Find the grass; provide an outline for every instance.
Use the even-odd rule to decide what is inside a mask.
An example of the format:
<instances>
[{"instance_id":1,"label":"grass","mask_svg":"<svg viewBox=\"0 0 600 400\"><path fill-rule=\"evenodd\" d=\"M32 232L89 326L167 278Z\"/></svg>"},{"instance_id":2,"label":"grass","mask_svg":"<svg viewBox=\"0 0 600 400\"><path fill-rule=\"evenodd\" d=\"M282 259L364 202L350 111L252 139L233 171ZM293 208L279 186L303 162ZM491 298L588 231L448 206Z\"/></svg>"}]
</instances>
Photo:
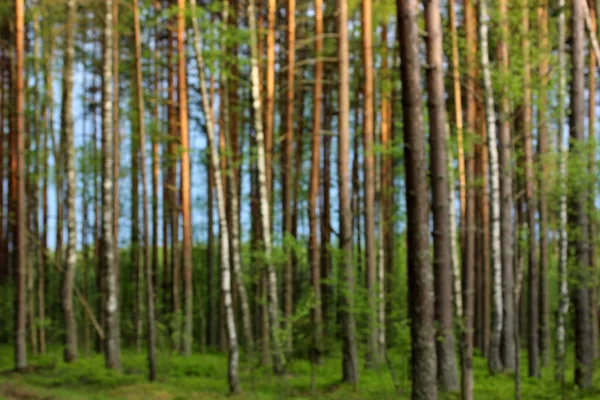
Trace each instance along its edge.
<instances>
[{"instance_id":1,"label":"grass","mask_svg":"<svg viewBox=\"0 0 600 400\"><path fill-rule=\"evenodd\" d=\"M12 372L13 362L12 347L0 345L0 399L40 399L141 400L194 399L211 400L228 398L226 375L227 358L223 353L196 354L189 358L162 352L157 357L158 381L152 384L146 381L146 356L131 350L124 350L122 354L122 373L118 374L105 369L103 356L98 354L82 357L72 364L62 362L61 349L55 347L45 355L30 359L30 371L20 374ZM384 366L377 370L360 370L360 386L357 391L349 386L340 384L341 359L330 355L315 371L316 387L315 394L311 389L311 366L306 360L296 360L289 364L285 378L276 378L269 369L259 367L251 360L243 360L240 371L243 393L239 398L248 399L325 399L329 400L398 399L389 370ZM580 391L570 383L563 388L553 379L552 367L543 369L542 379L527 378L526 356L522 356L522 399L600 399L600 379L595 381L597 389L586 392ZM475 399L510 399L514 397L514 385L513 376L508 374L489 375L486 360L480 357L474 357ZM408 360L390 350L393 368L403 392L400 398L408 398L410 389ZM441 399L459 399L459 393L445 393ZM569 367L566 381L573 382L573 370Z\"/></svg>"}]
</instances>

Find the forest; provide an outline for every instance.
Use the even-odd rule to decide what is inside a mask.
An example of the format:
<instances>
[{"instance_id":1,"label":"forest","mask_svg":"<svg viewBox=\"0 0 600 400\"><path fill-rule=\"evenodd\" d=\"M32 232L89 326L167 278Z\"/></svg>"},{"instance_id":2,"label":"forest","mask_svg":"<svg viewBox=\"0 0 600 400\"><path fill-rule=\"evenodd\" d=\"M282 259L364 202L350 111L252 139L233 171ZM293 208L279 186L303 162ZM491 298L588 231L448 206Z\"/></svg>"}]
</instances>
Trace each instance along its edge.
<instances>
[{"instance_id":1,"label":"forest","mask_svg":"<svg viewBox=\"0 0 600 400\"><path fill-rule=\"evenodd\" d=\"M41 0L1 0L0 5L0 399L262 399L600 399L600 312L598 259L600 255L600 160L597 143L600 1L586 0Z\"/></svg>"}]
</instances>

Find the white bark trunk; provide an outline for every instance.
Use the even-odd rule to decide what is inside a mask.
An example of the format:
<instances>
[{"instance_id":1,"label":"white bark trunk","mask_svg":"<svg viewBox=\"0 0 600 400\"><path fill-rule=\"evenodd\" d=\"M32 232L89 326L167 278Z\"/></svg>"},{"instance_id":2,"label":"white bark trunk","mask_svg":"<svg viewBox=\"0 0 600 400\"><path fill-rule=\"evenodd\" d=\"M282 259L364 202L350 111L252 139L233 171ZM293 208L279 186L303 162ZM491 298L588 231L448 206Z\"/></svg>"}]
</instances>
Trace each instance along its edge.
<instances>
[{"instance_id":1,"label":"white bark trunk","mask_svg":"<svg viewBox=\"0 0 600 400\"><path fill-rule=\"evenodd\" d=\"M566 85L566 61L565 50L566 28L565 15L564 11L565 5L565 0L559 0L559 7L560 11L559 18L559 81L558 96L559 102L558 107L559 111L558 132L559 166L559 182L560 186L559 215L559 305L557 320L557 333L556 376L559 381L564 382L565 359L566 349L565 341L566 333L566 320L569 307L569 299L567 277L568 238L567 231L567 192L566 188L567 170L567 149L565 143L568 134L563 125L566 118L565 108L564 104Z\"/></svg>"},{"instance_id":2,"label":"white bark trunk","mask_svg":"<svg viewBox=\"0 0 600 400\"><path fill-rule=\"evenodd\" d=\"M462 299L461 280L459 246L457 240L457 229L458 231L455 202L456 202L454 170L453 160L450 144L450 129L448 124L446 124L447 139L449 152L448 163L449 200L450 232L452 251L452 269L455 315L460 319L462 319L463 311Z\"/></svg>"},{"instance_id":3,"label":"white bark trunk","mask_svg":"<svg viewBox=\"0 0 600 400\"><path fill-rule=\"evenodd\" d=\"M254 115L254 125L256 137L258 174L259 198L263 240L268 278L268 295L269 299L268 310L270 323L274 369L276 374L281 374L285 364L279 341L279 311L277 289L277 278L271 258L271 236L269 200L267 191L266 174L267 176L264 136L262 117L261 97L259 89L260 83L258 60L257 33L255 10L255 0L248 0L248 16L250 35L251 59L251 71L252 103Z\"/></svg>"},{"instance_id":4,"label":"white bark trunk","mask_svg":"<svg viewBox=\"0 0 600 400\"><path fill-rule=\"evenodd\" d=\"M491 234L491 249L493 308L492 328L490 348L490 366L492 371L500 370L500 342L503 318L501 257L500 250L500 209L499 176L498 154L496 128L496 117L494 105L494 97L489 63L488 42L488 28L489 20L487 0L480 0L479 14L480 26L481 60L485 93L486 120L487 124L490 179Z\"/></svg>"},{"instance_id":5,"label":"white bark trunk","mask_svg":"<svg viewBox=\"0 0 600 400\"><path fill-rule=\"evenodd\" d=\"M105 303L106 325L105 349L106 367L111 369L120 370L120 334L118 328L118 283L116 277L114 261L115 241L112 229L113 203L113 172L112 141L113 137L112 120L112 100L113 96L112 77L112 27L113 23L112 8L113 0L105 0L103 64L102 102L102 252L102 262L106 287Z\"/></svg>"},{"instance_id":6,"label":"white bark trunk","mask_svg":"<svg viewBox=\"0 0 600 400\"><path fill-rule=\"evenodd\" d=\"M229 248L229 234L225 206L225 201L218 150L215 145L215 136L212 109L209 102L210 97L206 85L205 66L202 53L202 38L195 14L196 10L196 0L190 0L193 15L192 22L194 34L194 41L204 115L205 115L209 154L216 188L217 205L219 220L220 236L221 287L223 294L230 355L229 360L229 369L228 373L230 392L237 393L241 391L238 373L239 351L235 322L231 289L230 253ZM226 21L227 10L224 17Z\"/></svg>"}]
</instances>

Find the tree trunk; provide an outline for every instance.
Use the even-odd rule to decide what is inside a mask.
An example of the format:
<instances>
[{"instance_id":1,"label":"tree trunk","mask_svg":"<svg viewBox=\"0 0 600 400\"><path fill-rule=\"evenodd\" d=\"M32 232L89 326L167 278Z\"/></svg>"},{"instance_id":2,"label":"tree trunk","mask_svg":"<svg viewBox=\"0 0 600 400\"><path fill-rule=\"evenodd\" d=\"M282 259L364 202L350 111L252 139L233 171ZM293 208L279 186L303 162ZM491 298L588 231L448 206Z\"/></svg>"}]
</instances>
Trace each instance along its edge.
<instances>
[{"instance_id":1,"label":"tree trunk","mask_svg":"<svg viewBox=\"0 0 600 400\"><path fill-rule=\"evenodd\" d=\"M417 17L418 13L418 2L414 0L397 1L398 12L403 108L404 134L404 154L406 173L407 237L407 245L411 250L407 255L409 298L409 313L411 321L412 361L412 400L425 399L432 400L437 398L433 279L429 257L429 212L428 202L422 201L428 197L422 106L422 90L420 81L419 36Z\"/></svg>"},{"instance_id":2,"label":"tree trunk","mask_svg":"<svg viewBox=\"0 0 600 400\"><path fill-rule=\"evenodd\" d=\"M548 211L544 183L549 177L546 165L547 141L547 96L549 65L548 59L545 55L539 62L538 71L540 82L538 97L538 150L539 175L538 182L539 236L539 329L538 346L542 366L550 365L551 344L550 303L548 269L549 256L548 251ZM544 55L551 54L548 45L548 4L546 0L538 4L537 13L539 28L539 46ZM592 113L596 106L591 106L590 111L590 121L594 120ZM590 87L596 87L590 83ZM590 71L594 70L592 65Z\"/></svg>"},{"instance_id":3,"label":"tree trunk","mask_svg":"<svg viewBox=\"0 0 600 400\"><path fill-rule=\"evenodd\" d=\"M363 136L364 143L363 162L364 174L365 236L365 252L367 276L368 302L368 328L366 359L367 367L378 367L380 360L377 339L377 273L375 239L375 175L373 145L374 123L374 92L373 88L374 82L373 70L372 35L372 5L371 0L362 0L362 21L361 19L364 81L363 91L364 95Z\"/></svg>"},{"instance_id":4,"label":"tree trunk","mask_svg":"<svg viewBox=\"0 0 600 400\"><path fill-rule=\"evenodd\" d=\"M587 190L583 188L577 188L570 192L569 207L569 231L577 233L570 239L570 244L575 250L572 269L575 316L575 384L584 389L591 387L593 371L593 348L590 315L590 292L587 283L590 278L589 267L588 219L586 207ZM570 103L571 111L569 120L570 132L570 152L574 161L580 159L584 152L582 146L584 142L584 98L585 94L584 81L584 46L585 38L582 3L575 1L572 7L572 38L571 42L572 74Z\"/></svg>"},{"instance_id":5,"label":"tree trunk","mask_svg":"<svg viewBox=\"0 0 600 400\"><path fill-rule=\"evenodd\" d=\"M282 190L284 242L287 250L286 261L284 269L284 308L285 328L287 340L286 351L291 354L292 348L293 279L293 248L290 244L292 231L292 226L293 156L294 134L295 56L296 31L295 24L296 0L287 0L287 55L287 85L284 141L282 148L283 169Z\"/></svg>"},{"instance_id":6,"label":"tree trunk","mask_svg":"<svg viewBox=\"0 0 600 400\"><path fill-rule=\"evenodd\" d=\"M254 0L249 0L248 7L249 28L250 32L252 100L256 138L258 173L258 184L260 204L260 212L262 225L261 229L262 239L265 250L265 256L268 278L268 308L270 324L273 362L274 372L279 375L283 373L285 363L280 344L278 332L279 328L279 313L277 289L277 277L271 257L271 240L270 207L267 182L267 167L265 152L265 141L261 117L262 115L259 87L258 51L257 38L258 33L256 24L255 7Z\"/></svg>"},{"instance_id":7,"label":"tree trunk","mask_svg":"<svg viewBox=\"0 0 600 400\"><path fill-rule=\"evenodd\" d=\"M460 74L460 61L458 45L458 35L456 27L456 13L454 0L449 0L448 7L452 53L451 52L452 62L453 100L454 104L454 121L456 128L456 132L458 163L459 185L460 215L460 246L464 248L466 237L465 235L466 229L465 219L466 215L466 191L465 168L463 127L463 114ZM460 266L457 255L456 259L453 265L454 299L456 316L462 319L463 313ZM450 180L450 194L453 195L454 191L454 179ZM456 223L451 223L451 229L455 229ZM454 212L455 207L451 206L449 211ZM456 245L456 240L452 240L452 244ZM455 204L451 200L450 205ZM448 162L453 164L452 159Z\"/></svg>"},{"instance_id":8,"label":"tree trunk","mask_svg":"<svg viewBox=\"0 0 600 400\"><path fill-rule=\"evenodd\" d=\"M105 299L106 328L105 333L105 354L106 368L120 371L120 335L118 321L119 316L118 309L118 284L114 261L115 241L111 224L113 220L113 183L114 179L113 172L113 156L111 148L113 138L112 123L113 102L111 43L113 25L112 4L113 0L106 0L104 13L104 32L102 61L103 65L102 80L102 155L101 159L102 167L102 261L106 294Z\"/></svg>"},{"instance_id":9,"label":"tree trunk","mask_svg":"<svg viewBox=\"0 0 600 400\"><path fill-rule=\"evenodd\" d=\"M159 226L160 221L158 209L159 201L160 157L159 135L161 132L161 121L160 110L161 104L160 81L160 33L158 25L155 30L154 69L155 67L154 81L154 112L153 121L155 125L154 130L151 134L152 144L152 255L153 289L155 308L158 306L159 280L159 244L158 240L160 231ZM158 21L161 8L161 4L159 0L154 0L154 7L155 15ZM160 311L156 310L159 315L160 319ZM163 258L165 255L163 248Z\"/></svg>"},{"instance_id":10,"label":"tree trunk","mask_svg":"<svg viewBox=\"0 0 600 400\"><path fill-rule=\"evenodd\" d=\"M474 315L475 266L475 194L473 185L474 175L474 162L472 145L465 152L465 170L466 194L464 224L464 233L465 237L462 256L463 272L463 280L462 285L464 325L461 340L461 395L463 400L473 400L473 376ZM470 0L465 3L464 12L464 24L466 44L466 64L468 68L465 92L466 108L466 127L469 132L473 132L475 128L476 113L475 84L476 77L475 68L477 64L476 57L476 27L474 2Z\"/></svg>"},{"instance_id":11,"label":"tree trunk","mask_svg":"<svg viewBox=\"0 0 600 400\"><path fill-rule=\"evenodd\" d=\"M358 358L356 340L356 328L354 308L354 273L352 243L352 211L350 205L349 172L349 88L349 53L348 22L348 3L344 0L337 0L338 21L337 25L338 39L338 69L339 77L338 100L339 104L338 125L339 134L338 145L338 174L339 208L340 212L339 225L340 238L339 244L343 259L340 287L342 323L343 359L342 363L343 381L357 387L359 378L358 365Z\"/></svg>"},{"instance_id":12,"label":"tree trunk","mask_svg":"<svg viewBox=\"0 0 600 400\"><path fill-rule=\"evenodd\" d=\"M119 284L120 280L120 262L119 239L119 230L120 226L119 222L120 212L119 186L120 168L120 126L119 119L120 105L119 100L120 88L119 84L120 72L119 27L119 1L113 0L112 6L113 18L113 24L112 37L113 45L112 49L113 65L113 70L112 77L114 86L113 93L113 136L112 140L113 152L113 195L112 199L113 207L112 223L114 246L114 264L116 280ZM121 326L118 317L115 322L117 327Z\"/></svg>"},{"instance_id":13,"label":"tree trunk","mask_svg":"<svg viewBox=\"0 0 600 400\"><path fill-rule=\"evenodd\" d=\"M206 119L206 125L209 153L216 188L217 202L220 230L221 289L225 308L229 350L229 362L228 367L229 389L232 394L241 392L238 371L239 356L238 341L236 332L231 290L231 280L229 243L229 235L225 205L225 196L219 163L219 156L216 149L212 109L209 104L209 98L206 86L205 67L202 52L202 40L195 15L193 15L192 22L194 34L194 40L204 115ZM192 14L196 13L196 0L191 0ZM228 3L226 1L223 21L227 21ZM227 115L228 111L226 107L223 114ZM233 264L239 266L239 260ZM241 275L237 279L241 284ZM250 311L246 307L245 315ZM230 188L235 187L231 183Z\"/></svg>"},{"instance_id":14,"label":"tree trunk","mask_svg":"<svg viewBox=\"0 0 600 400\"><path fill-rule=\"evenodd\" d=\"M493 374L501 369L500 348L500 342L502 329L503 315L502 290L502 271L500 245L500 211L498 155L496 129L496 118L494 106L494 96L489 65L488 42L488 29L489 17L487 7L487 0L480 0L479 8L481 51L481 60L484 82L489 159L490 179L491 233L491 250L493 298L492 329L489 354L489 367Z\"/></svg>"},{"instance_id":15,"label":"tree trunk","mask_svg":"<svg viewBox=\"0 0 600 400\"><path fill-rule=\"evenodd\" d=\"M134 35L135 37L135 68L136 106L137 110L141 168L142 186L143 218L143 232L144 266L146 286L147 342L149 377L149 381L153 382L156 378L156 369L155 354L156 340L154 306L154 296L153 273L150 257L149 230L149 212L147 188L146 161L145 128L145 114L142 70L141 33L138 0L133 0Z\"/></svg>"},{"instance_id":16,"label":"tree trunk","mask_svg":"<svg viewBox=\"0 0 600 400\"><path fill-rule=\"evenodd\" d=\"M73 362L78 356L77 339L77 328L73 303L73 293L76 263L76 212L75 208L76 186L75 156L72 107L74 48L74 34L76 10L75 5L75 0L69 0L67 4L67 23L65 41L65 51L63 75L63 85L61 125L62 136L66 141L65 145L66 151L67 193L67 221L68 236L65 266L63 270L62 293L62 304L65 321L65 328L66 336L65 340L64 361Z\"/></svg>"},{"instance_id":17,"label":"tree trunk","mask_svg":"<svg viewBox=\"0 0 600 400\"><path fill-rule=\"evenodd\" d=\"M178 0L177 29L178 57L178 89L179 111L179 123L181 143L181 184L183 231L182 257L183 261L183 276L185 284L184 297L185 322L184 327L183 347L185 356L191 356L192 351L193 327L193 318L192 245L191 205L190 200L190 163L188 121L187 78L185 51L185 0Z\"/></svg>"},{"instance_id":18,"label":"tree trunk","mask_svg":"<svg viewBox=\"0 0 600 400\"><path fill-rule=\"evenodd\" d=\"M568 234L567 227L568 223L567 202L567 159L568 153L565 143L567 139L564 124L566 117L565 103L566 85L566 54L565 50L566 34L565 0L559 0L559 48L558 52L559 62L558 111L559 111L558 130L559 162L559 183L560 187L559 212L559 224L558 228L559 238L559 263L558 267L559 283L559 305L557 315L557 324L556 331L557 335L556 354L556 380L564 385L565 379L566 335L566 322L569 306L569 299L567 273L568 255Z\"/></svg>"},{"instance_id":19,"label":"tree trunk","mask_svg":"<svg viewBox=\"0 0 600 400\"><path fill-rule=\"evenodd\" d=\"M15 362L16 370L24 370L27 366L26 317L26 275L27 257L25 197L25 147L24 143L25 135L25 95L24 62L25 53L24 42L24 21L25 17L23 0L15 0L15 52L16 56L15 97L16 123L15 129L16 151L16 179L17 185L15 210L16 214L16 235L13 239L13 245L16 250L16 289L15 312Z\"/></svg>"},{"instance_id":20,"label":"tree trunk","mask_svg":"<svg viewBox=\"0 0 600 400\"><path fill-rule=\"evenodd\" d=\"M593 351L594 359L597 359L599 354L598 339L598 311L597 292L598 288L597 267L596 252L595 248L596 224L595 190L591 190L589 195L588 206L588 211L590 220L588 229L589 239L589 255L591 271L590 304L591 322ZM588 122L589 154L589 175L591 180L589 187L596 188L596 178L594 180L596 143L595 137L596 81L596 65L597 61L595 52L589 49L588 54L589 61L588 74L589 83L588 86ZM590 4L586 17L586 21L590 21L588 26L590 37L596 37L596 10L594 6L594 0L589 0Z\"/></svg>"},{"instance_id":21,"label":"tree trunk","mask_svg":"<svg viewBox=\"0 0 600 400\"><path fill-rule=\"evenodd\" d=\"M503 281L502 292L504 311L502 338L502 362L505 369L511 371L515 370L515 325L514 281L513 226L513 220L512 215L513 207L511 155L512 142L510 128L510 109L508 87L505 83L502 87L502 92L500 108L499 141L500 150L499 154L500 166L500 194L501 240L502 274ZM500 0L499 7L501 26L501 41L498 48L498 56L503 82L506 82L508 71L508 43L509 39L507 5L506 0Z\"/></svg>"},{"instance_id":22,"label":"tree trunk","mask_svg":"<svg viewBox=\"0 0 600 400\"><path fill-rule=\"evenodd\" d=\"M315 64L313 94L313 124L311 146L311 162L308 211L309 215L309 240L312 288L314 299L314 305L311 311L313 327L311 361L314 365L319 362L322 349L322 343L323 325L321 307L320 264L318 238L317 198L319 189L320 157L321 115L323 67L321 59L323 48L322 38L323 30L323 5L321 0L315 0Z\"/></svg>"},{"instance_id":23,"label":"tree trunk","mask_svg":"<svg viewBox=\"0 0 600 400\"><path fill-rule=\"evenodd\" d=\"M458 389L458 375L456 365L455 341L453 332L452 295L452 252L449 208L455 206L449 204L448 168L446 142L446 118L443 67L443 48L442 27L439 0L432 0L425 4L425 25L427 32L427 82L429 122L430 171L432 184L433 232L435 290L435 316L437 331L436 337L437 363L437 378L440 389L444 391Z\"/></svg>"}]
</instances>

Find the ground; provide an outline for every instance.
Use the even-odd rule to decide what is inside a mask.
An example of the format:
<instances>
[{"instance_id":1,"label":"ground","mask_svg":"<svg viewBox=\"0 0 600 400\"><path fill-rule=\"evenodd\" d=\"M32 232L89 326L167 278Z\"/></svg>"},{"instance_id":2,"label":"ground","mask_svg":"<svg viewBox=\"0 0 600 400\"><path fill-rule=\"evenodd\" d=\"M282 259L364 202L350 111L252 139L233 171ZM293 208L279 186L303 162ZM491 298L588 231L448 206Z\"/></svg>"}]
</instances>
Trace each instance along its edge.
<instances>
[{"instance_id":1,"label":"ground","mask_svg":"<svg viewBox=\"0 0 600 400\"><path fill-rule=\"evenodd\" d=\"M105 369L102 355L96 354L80 357L73 365L62 362L61 349L55 347L44 356L31 358L29 371L19 374L12 371L13 361L12 347L0 345L0 399L18 400L22 399L37 400L71 399L110 400L172 400L194 399L211 400L227 398L226 365L227 359L224 354L196 354L189 358L163 352L158 355L158 382L150 383L146 381L146 359L144 354L129 350L124 351L122 355L123 369L121 375ZM390 351L393 368L401 393L398 397L390 371L385 365L377 370L360 370L360 385L358 390L340 383L340 357L329 356L315 371L316 392L311 391L311 365L305 361L294 361L288 367L288 374L281 378L274 377L268 369L257 367L255 361L247 359L242 363L241 378L243 393L237 398L248 399L325 399L329 400L388 399L408 398L410 387L408 376L409 366L407 361ZM541 380L526 378L526 362L523 366L522 399L600 399L600 380L596 381L596 391L581 392L568 383L563 389L553 378L552 367L544 368ZM514 399L513 375L508 374L492 376L488 373L486 361L480 357L476 357L474 366L475 378L475 399ZM439 397L443 399L459 399L459 393L449 393ZM572 383L572 367L566 377Z\"/></svg>"}]
</instances>

